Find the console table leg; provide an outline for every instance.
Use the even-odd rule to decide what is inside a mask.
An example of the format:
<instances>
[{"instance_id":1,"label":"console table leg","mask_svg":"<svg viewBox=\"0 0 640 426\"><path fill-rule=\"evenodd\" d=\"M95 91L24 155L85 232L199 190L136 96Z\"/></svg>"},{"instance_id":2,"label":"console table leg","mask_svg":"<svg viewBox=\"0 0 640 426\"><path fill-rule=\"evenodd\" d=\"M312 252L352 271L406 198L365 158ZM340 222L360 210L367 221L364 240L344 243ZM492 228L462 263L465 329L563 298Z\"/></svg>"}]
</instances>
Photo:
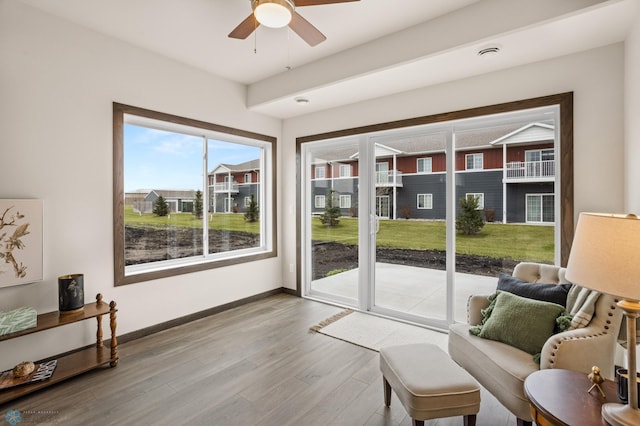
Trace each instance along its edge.
<instances>
[{"instance_id":1,"label":"console table leg","mask_svg":"<svg viewBox=\"0 0 640 426\"><path fill-rule=\"evenodd\" d=\"M110 348L111 350L111 359L110 366L113 367L117 366L118 360L116 329L117 324L116 319L116 314L117 310L115 301L110 301L110 318L111 340Z\"/></svg>"},{"instance_id":2,"label":"console table leg","mask_svg":"<svg viewBox=\"0 0 640 426\"><path fill-rule=\"evenodd\" d=\"M103 345L103 341L102 320L102 315L99 315L96 317L97 321L96 343L97 348L98 347L102 347ZM97 294L96 299L96 303L98 306L102 304L102 296L101 294Z\"/></svg>"}]
</instances>

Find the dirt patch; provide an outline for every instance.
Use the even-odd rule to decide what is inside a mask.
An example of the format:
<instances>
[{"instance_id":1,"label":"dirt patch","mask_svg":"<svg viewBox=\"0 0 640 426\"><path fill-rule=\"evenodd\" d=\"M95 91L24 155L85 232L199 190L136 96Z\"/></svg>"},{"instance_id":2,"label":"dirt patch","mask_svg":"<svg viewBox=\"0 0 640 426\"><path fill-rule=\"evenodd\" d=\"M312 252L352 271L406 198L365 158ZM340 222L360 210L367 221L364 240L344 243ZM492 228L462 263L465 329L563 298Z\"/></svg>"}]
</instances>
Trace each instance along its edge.
<instances>
[{"instance_id":1,"label":"dirt patch","mask_svg":"<svg viewBox=\"0 0 640 426\"><path fill-rule=\"evenodd\" d=\"M130 265L202 255L202 229L179 227L173 227L161 229L150 227L127 227L125 229L125 255L126 265ZM209 253L216 253L260 246L259 235L246 232L237 232L214 230L209 230Z\"/></svg>"},{"instance_id":2,"label":"dirt patch","mask_svg":"<svg viewBox=\"0 0 640 426\"><path fill-rule=\"evenodd\" d=\"M125 253L126 265L130 265L202 255L202 231L198 229L178 227L160 229L151 227L127 227L125 229ZM331 242L313 242L313 279L323 278L332 271L353 269L358 267L357 246ZM446 256L444 251L436 250L424 250L377 248L376 259L381 262L442 270L446 270ZM456 255L456 271L496 277L499 272L510 273L518 262L511 259L497 259L484 256L468 255ZM260 246L259 235L245 232L210 230L209 235L209 253L216 253Z\"/></svg>"},{"instance_id":3,"label":"dirt patch","mask_svg":"<svg viewBox=\"0 0 640 426\"><path fill-rule=\"evenodd\" d=\"M358 265L358 255L356 246L332 242L315 242L313 246L314 255L313 272L313 279L318 279L324 277L331 271L346 269L355 269ZM376 259L380 262L442 270L446 270L446 252L439 250L421 250L386 248L377 248L376 253ZM499 259L475 255L456 255L456 272L471 273L478 275L497 276L500 272L511 273L514 267L519 261L508 259Z\"/></svg>"}]
</instances>

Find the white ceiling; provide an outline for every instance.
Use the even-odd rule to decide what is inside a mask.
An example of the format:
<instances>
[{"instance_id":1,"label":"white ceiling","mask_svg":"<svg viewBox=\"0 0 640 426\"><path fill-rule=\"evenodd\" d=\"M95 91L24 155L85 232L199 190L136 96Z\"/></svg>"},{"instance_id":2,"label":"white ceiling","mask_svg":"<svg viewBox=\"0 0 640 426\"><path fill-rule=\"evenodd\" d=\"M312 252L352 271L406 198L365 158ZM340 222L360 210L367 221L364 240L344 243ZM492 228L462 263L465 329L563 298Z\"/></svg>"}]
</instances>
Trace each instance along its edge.
<instances>
[{"instance_id":1,"label":"white ceiling","mask_svg":"<svg viewBox=\"0 0 640 426\"><path fill-rule=\"evenodd\" d=\"M19 0L25 3L88 28L247 86L247 108L276 117L285 118L407 90L564 55L624 40L632 21L638 18L638 0L521 0L365 0L339 4L301 7L296 10L328 37L326 41L311 48L289 29L260 28L246 40L229 39L226 35L251 13L250 0ZM479 58L476 51L489 45L500 45L501 53L491 58ZM293 101L297 97L306 97L311 102L303 107Z\"/></svg>"}]
</instances>

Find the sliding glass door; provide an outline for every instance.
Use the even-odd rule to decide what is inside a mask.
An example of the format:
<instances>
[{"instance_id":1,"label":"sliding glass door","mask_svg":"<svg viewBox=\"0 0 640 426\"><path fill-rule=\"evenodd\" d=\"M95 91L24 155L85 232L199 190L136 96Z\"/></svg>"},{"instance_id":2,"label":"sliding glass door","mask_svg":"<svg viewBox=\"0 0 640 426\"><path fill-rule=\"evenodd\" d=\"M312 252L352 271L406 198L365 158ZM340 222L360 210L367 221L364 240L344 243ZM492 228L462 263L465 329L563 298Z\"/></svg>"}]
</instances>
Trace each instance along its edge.
<instances>
[{"instance_id":1,"label":"sliding glass door","mask_svg":"<svg viewBox=\"0 0 640 426\"><path fill-rule=\"evenodd\" d=\"M375 249L371 260L373 268L370 311L419 322L445 322L447 318L447 280L446 275L447 253L446 249L447 185L447 146L452 144L450 127L441 125L402 130L370 136L368 145L374 154L377 178L370 189L377 199L385 197L388 201L390 215L383 217L378 214L374 236ZM379 169L386 170L385 180L379 178ZM430 164L428 168L423 165Z\"/></svg>"},{"instance_id":2,"label":"sliding glass door","mask_svg":"<svg viewBox=\"0 0 640 426\"><path fill-rule=\"evenodd\" d=\"M444 328L448 323L465 320L466 302L470 294L489 294L495 291L499 272L510 273L514 265L522 260L554 264L559 262L559 223L553 219L560 217L559 150L559 132L558 107L549 107L497 114L366 133L340 138L318 140L301 144L302 277L303 295L413 322Z\"/></svg>"},{"instance_id":3,"label":"sliding glass door","mask_svg":"<svg viewBox=\"0 0 640 426\"><path fill-rule=\"evenodd\" d=\"M358 200L359 192L358 159L353 156L359 149L359 139L325 141L306 145L304 151L305 233L305 278L307 294L355 307L359 306L359 235Z\"/></svg>"}]
</instances>

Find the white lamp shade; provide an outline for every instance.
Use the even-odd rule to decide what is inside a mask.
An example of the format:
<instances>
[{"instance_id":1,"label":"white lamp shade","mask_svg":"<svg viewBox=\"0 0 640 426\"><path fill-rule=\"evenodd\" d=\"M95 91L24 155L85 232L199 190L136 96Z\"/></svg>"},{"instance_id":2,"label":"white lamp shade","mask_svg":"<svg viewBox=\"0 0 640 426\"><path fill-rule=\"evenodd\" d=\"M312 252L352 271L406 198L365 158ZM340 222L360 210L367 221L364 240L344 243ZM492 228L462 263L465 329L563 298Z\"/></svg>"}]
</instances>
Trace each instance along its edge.
<instances>
[{"instance_id":1,"label":"white lamp shade","mask_svg":"<svg viewBox=\"0 0 640 426\"><path fill-rule=\"evenodd\" d=\"M287 0L281 1L274 0L270 1L258 2L258 3L254 10L254 15L257 21L262 25L272 28L278 28L285 27L291 21L293 8Z\"/></svg>"},{"instance_id":2,"label":"white lamp shade","mask_svg":"<svg viewBox=\"0 0 640 426\"><path fill-rule=\"evenodd\" d=\"M634 215L621 215L590 213L580 213L567 266L566 277L572 283L604 293L630 300L640 300L640 220Z\"/></svg>"}]
</instances>

